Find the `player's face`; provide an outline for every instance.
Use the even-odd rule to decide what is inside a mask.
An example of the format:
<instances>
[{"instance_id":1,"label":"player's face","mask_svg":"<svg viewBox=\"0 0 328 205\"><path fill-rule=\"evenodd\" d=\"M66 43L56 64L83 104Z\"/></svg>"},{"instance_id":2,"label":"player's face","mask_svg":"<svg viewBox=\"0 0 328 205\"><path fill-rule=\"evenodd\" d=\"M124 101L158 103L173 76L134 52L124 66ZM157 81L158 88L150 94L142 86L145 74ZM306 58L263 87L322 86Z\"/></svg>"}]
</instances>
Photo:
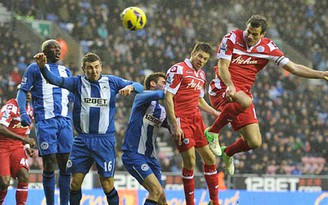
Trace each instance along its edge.
<instances>
[{"instance_id":1,"label":"player's face","mask_svg":"<svg viewBox=\"0 0 328 205\"><path fill-rule=\"evenodd\" d=\"M160 76L156 84L155 89L156 90L164 90L165 84L166 86L166 82L165 78L161 77Z\"/></svg>"},{"instance_id":2,"label":"player's face","mask_svg":"<svg viewBox=\"0 0 328 205\"><path fill-rule=\"evenodd\" d=\"M83 69L84 72L86 77L89 81L93 82L97 81L100 77L102 70L102 66L99 60L92 62L85 62Z\"/></svg>"},{"instance_id":3,"label":"player's face","mask_svg":"<svg viewBox=\"0 0 328 205\"><path fill-rule=\"evenodd\" d=\"M257 44L260 40L260 39L264 37L265 33L261 34L262 29L261 27L257 28L252 28L250 24L248 24L246 30L246 39L249 46L253 46Z\"/></svg>"},{"instance_id":4,"label":"player's face","mask_svg":"<svg viewBox=\"0 0 328 205\"><path fill-rule=\"evenodd\" d=\"M206 64L209 59L210 55L210 54L200 50L198 51L196 51L191 54L191 56L190 60L192 64L194 69L199 70Z\"/></svg>"},{"instance_id":5,"label":"player's face","mask_svg":"<svg viewBox=\"0 0 328 205\"><path fill-rule=\"evenodd\" d=\"M61 51L61 47L58 42L53 40L54 41L49 41L48 45L47 45L45 50L44 53L46 55L48 63L49 62L54 63L60 60Z\"/></svg>"}]
</instances>

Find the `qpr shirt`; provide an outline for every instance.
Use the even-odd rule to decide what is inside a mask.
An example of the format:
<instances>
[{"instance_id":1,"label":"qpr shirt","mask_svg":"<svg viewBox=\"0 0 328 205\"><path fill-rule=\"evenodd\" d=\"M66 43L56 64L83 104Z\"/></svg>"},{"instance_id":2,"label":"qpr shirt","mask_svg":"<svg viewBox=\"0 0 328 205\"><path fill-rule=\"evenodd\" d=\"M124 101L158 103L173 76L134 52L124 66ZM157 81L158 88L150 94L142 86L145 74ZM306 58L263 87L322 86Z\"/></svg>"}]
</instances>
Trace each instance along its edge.
<instances>
[{"instance_id":1,"label":"qpr shirt","mask_svg":"<svg viewBox=\"0 0 328 205\"><path fill-rule=\"evenodd\" d=\"M9 130L17 134L18 135L25 137L26 134L27 136L30 132L29 126L23 127L20 123L20 115L18 105L16 99L11 99L1 108L0 115L0 124L4 125ZM21 141L5 137L0 135L0 146L10 146L14 145L21 146L22 142ZM32 107L28 104L26 108L26 112L31 119L33 119L33 111Z\"/></svg>"},{"instance_id":2,"label":"qpr shirt","mask_svg":"<svg viewBox=\"0 0 328 205\"><path fill-rule=\"evenodd\" d=\"M23 77L21 84L21 89L27 92L31 92L32 96L32 106L34 110L34 117L36 122L43 120L48 119L59 116L68 117L69 113L69 91L49 83L46 80L42 75L38 66L36 63L31 63L33 64L29 65ZM71 76L70 70L64 66L53 63L46 64L47 69L50 69L55 75L63 77L67 77Z\"/></svg>"},{"instance_id":3,"label":"qpr shirt","mask_svg":"<svg viewBox=\"0 0 328 205\"><path fill-rule=\"evenodd\" d=\"M280 67L282 67L289 62L289 59L285 57L283 53L274 43L274 42L267 38L262 38L255 46L248 47L246 39L246 31L240 30L236 30L231 32L224 36L217 50L217 57L221 59L226 59L230 61L229 70L233 82L236 87L242 87L250 90L255 80L257 73L267 65L269 61L273 62ZM210 87L209 91L210 95L214 95L216 89L220 89L220 87L224 85L219 76L216 75L216 79L212 80L210 83Z\"/></svg>"},{"instance_id":4,"label":"qpr shirt","mask_svg":"<svg viewBox=\"0 0 328 205\"><path fill-rule=\"evenodd\" d=\"M128 151L135 152L151 157L156 157L156 152L155 147L158 130L162 127L168 127L165 108L159 104L159 100L164 98L164 90L157 90L155 91L145 91L142 93L136 95L132 108L132 113L129 121L128 128L125 134L124 141L122 148L123 151Z\"/></svg>"},{"instance_id":5,"label":"qpr shirt","mask_svg":"<svg viewBox=\"0 0 328 205\"><path fill-rule=\"evenodd\" d=\"M198 109L199 98L204 96L204 88L206 81L205 72L202 70L198 70L198 71L193 68L191 63L189 59L185 59L185 61L178 63L174 65L168 70L166 75L167 77L167 85L165 89L169 92L175 95L174 98L174 103L175 113L176 117L187 116L195 113Z\"/></svg>"}]
</instances>

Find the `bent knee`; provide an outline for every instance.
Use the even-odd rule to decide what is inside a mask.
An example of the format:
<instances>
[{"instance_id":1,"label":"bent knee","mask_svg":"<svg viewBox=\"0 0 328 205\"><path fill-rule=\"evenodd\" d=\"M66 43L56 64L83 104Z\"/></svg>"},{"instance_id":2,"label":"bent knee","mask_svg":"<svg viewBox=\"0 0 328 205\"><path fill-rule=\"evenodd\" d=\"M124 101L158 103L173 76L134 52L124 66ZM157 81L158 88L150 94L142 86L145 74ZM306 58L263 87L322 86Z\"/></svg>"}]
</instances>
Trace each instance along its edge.
<instances>
[{"instance_id":1,"label":"bent knee","mask_svg":"<svg viewBox=\"0 0 328 205\"><path fill-rule=\"evenodd\" d=\"M249 145L251 149L256 149L261 147L262 143L262 141L260 140L258 141L253 141L247 144Z\"/></svg>"},{"instance_id":2,"label":"bent knee","mask_svg":"<svg viewBox=\"0 0 328 205\"><path fill-rule=\"evenodd\" d=\"M253 101L254 100L245 93L246 92L240 91L235 94L235 101L239 103L243 108L243 109L247 110L246 109L252 105Z\"/></svg>"},{"instance_id":3,"label":"bent knee","mask_svg":"<svg viewBox=\"0 0 328 205\"><path fill-rule=\"evenodd\" d=\"M0 189L1 191L5 190L9 187L10 183L10 176L7 180L7 178L4 178L0 179Z\"/></svg>"}]
</instances>

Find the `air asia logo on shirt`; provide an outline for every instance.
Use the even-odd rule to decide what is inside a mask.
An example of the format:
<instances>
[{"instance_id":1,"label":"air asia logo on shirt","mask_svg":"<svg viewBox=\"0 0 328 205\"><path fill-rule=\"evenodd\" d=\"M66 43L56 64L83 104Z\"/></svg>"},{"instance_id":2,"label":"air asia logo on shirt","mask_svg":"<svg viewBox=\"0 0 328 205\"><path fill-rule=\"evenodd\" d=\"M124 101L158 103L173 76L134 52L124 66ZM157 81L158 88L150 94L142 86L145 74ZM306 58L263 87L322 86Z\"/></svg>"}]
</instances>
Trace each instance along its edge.
<instances>
[{"instance_id":1,"label":"air asia logo on shirt","mask_svg":"<svg viewBox=\"0 0 328 205\"><path fill-rule=\"evenodd\" d=\"M103 107L108 106L108 99L96 98L84 98L84 101L83 102L87 104L89 104L89 106L94 107Z\"/></svg>"},{"instance_id":2,"label":"air asia logo on shirt","mask_svg":"<svg viewBox=\"0 0 328 205\"><path fill-rule=\"evenodd\" d=\"M202 85L201 87L200 82L196 83L193 79L187 86L187 88L194 88L196 90L201 90L202 89Z\"/></svg>"},{"instance_id":3,"label":"air asia logo on shirt","mask_svg":"<svg viewBox=\"0 0 328 205\"><path fill-rule=\"evenodd\" d=\"M241 56L239 56L231 61L233 62L231 63L242 64L258 64L257 60L252 60L251 57L248 58L244 60Z\"/></svg>"},{"instance_id":4,"label":"air asia logo on shirt","mask_svg":"<svg viewBox=\"0 0 328 205\"><path fill-rule=\"evenodd\" d=\"M151 115L146 114L144 117L144 120L149 124L153 126L158 128L160 127L162 122L160 121L161 120Z\"/></svg>"}]
</instances>

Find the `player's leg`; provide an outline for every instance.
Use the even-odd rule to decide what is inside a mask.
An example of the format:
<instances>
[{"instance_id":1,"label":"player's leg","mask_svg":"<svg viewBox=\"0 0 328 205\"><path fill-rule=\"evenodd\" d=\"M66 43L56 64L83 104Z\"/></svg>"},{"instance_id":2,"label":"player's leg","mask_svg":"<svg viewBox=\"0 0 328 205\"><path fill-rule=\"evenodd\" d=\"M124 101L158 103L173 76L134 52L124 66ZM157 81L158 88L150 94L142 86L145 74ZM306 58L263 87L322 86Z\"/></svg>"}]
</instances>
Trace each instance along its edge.
<instances>
[{"instance_id":1,"label":"player's leg","mask_svg":"<svg viewBox=\"0 0 328 205\"><path fill-rule=\"evenodd\" d=\"M54 204L54 200L55 184L56 183L55 178L54 172L56 167L56 155L54 154L50 154L48 155L44 155L42 156L43 166L43 172L42 177L43 175L43 179L42 181L47 205L52 205Z\"/></svg>"},{"instance_id":2,"label":"player's leg","mask_svg":"<svg viewBox=\"0 0 328 205\"><path fill-rule=\"evenodd\" d=\"M27 197L28 193L28 185L29 175L28 170L29 172L28 163L28 159L23 147L20 147L13 152L10 158L11 166L11 176L15 179L17 178L18 182L16 192L16 204L26 204Z\"/></svg>"},{"instance_id":3,"label":"player's leg","mask_svg":"<svg viewBox=\"0 0 328 205\"><path fill-rule=\"evenodd\" d=\"M101 175L100 176L100 182L104 192L107 198L107 201L109 205L119 205L119 197L118 193L115 188L114 185L114 177L105 177Z\"/></svg>"},{"instance_id":4,"label":"player's leg","mask_svg":"<svg viewBox=\"0 0 328 205\"><path fill-rule=\"evenodd\" d=\"M150 174L150 175L146 177L142 183L142 185L149 193L149 194L145 203L143 204L145 205L160 204L159 201L164 191L160 183L154 174ZM163 197L162 199L161 198L163 204ZM164 196L165 198L165 193Z\"/></svg>"},{"instance_id":5,"label":"player's leg","mask_svg":"<svg viewBox=\"0 0 328 205\"><path fill-rule=\"evenodd\" d=\"M206 138L209 143L209 146L212 152L217 156L221 156L222 152L219 142L219 134L222 128L230 122L234 120L238 115L248 108L252 104L252 100L250 92L245 93L245 92L241 90L237 90L233 98L234 102L230 102L226 99L225 94L225 88L222 88L221 92L214 96L210 96L211 103L214 108L221 111L220 115L219 115L214 123L210 127L206 129L204 133Z\"/></svg>"},{"instance_id":6,"label":"player's leg","mask_svg":"<svg viewBox=\"0 0 328 205\"><path fill-rule=\"evenodd\" d=\"M69 153L63 153L59 154L56 154L56 157L59 170L58 182L58 186L60 191L60 204L68 204L69 198L70 183L71 175L67 170L66 167L69 156Z\"/></svg>"},{"instance_id":7,"label":"player's leg","mask_svg":"<svg viewBox=\"0 0 328 205\"><path fill-rule=\"evenodd\" d=\"M186 205L194 205L194 191L195 187L194 182L194 171L196 158L195 157L195 149L196 148L192 147L186 151L182 152L181 153L183 164L182 173L182 177L184 189L185 197L186 201Z\"/></svg>"},{"instance_id":8,"label":"player's leg","mask_svg":"<svg viewBox=\"0 0 328 205\"><path fill-rule=\"evenodd\" d=\"M75 137L71 153L69 159L67 163L67 171L72 174L71 180L70 183L70 192L69 190L70 204L73 205L79 205L82 198L82 194L81 187L86 174L88 173L94 161L93 159L89 157L90 154L87 146L84 141L83 137L79 136Z\"/></svg>"},{"instance_id":9,"label":"player's leg","mask_svg":"<svg viewBox=\"0 0 328 205\"><path fill-rule=\"evenodd\" d=\"M218 133L220 132L222 128L230 122L234 120L236 117L250 106L252 105L252 98L243 91L237 91L233 97L234 102L227 103L222 109L220 114L213 124L212 125L209 130L209 132Z\"/></svg>"},{"instance_id":10,"label":"player's leg","mask_svg":"<svg viewBox=\"0 0 328 205\"><path fill-rule=\"evenodd\" d=\"M207 184L209 191L211 201L213 205L219 205L218 194L219 190L218 181L218 176L216 164L216 158L212 152L211 151L208 145L204 146L196 149L202 158L203 161L204 173L205 180Z\"/></svg>"},{"instance_id":11,"label":"player's leg","mask_svg":"<svg viewBox=\"0 0 328 205\"><path fill-rule=\"evenodd\" d=\"M4 201L6 194L7 194L7 190L10 184L10 182L11 176L9 175L3 175L5 176L0 176L0 205L2 205L2 204Z\"/></svg>"},{"instance_id":12,"label":"player's leg","mask_svg":"<svg viewBox=\"0 0 328 205\"><path fill-rule=\"evenodd\" d=\"M148 196L146 200L145 204L158 204L160 198L163 194L164 191L162 187L161 172L160 164L157 160L138 153L125 151L122 156L122 161L127 171L149 192ZM161 199L162 204L166 204L165 195Z\"/></svg>"},{"instance_id":13,"label":"player's leg","mask_svg":"<svg viewBox=\"0 0 328 205\"><path fill-rule=\"evenodd\" d=\"M67 118L58 118L59 128L59 132L57 142L57 152L56 156L59 170L58 185L60 193L60 204L63 205L67 205L69 200L69 194L70 180L71 176L69 172L68 173L66 167L69 156L72 150L73 140L73 132L71 122L71 120Z\"/></svg>"},{"instance_id":14,"label":"player's leg","mask_svg":"<svg viewBox=\"0 0 328 205\"><path fill-rule=\"evenodd\" d=\"M55 177L54 172L56 168L56 158L55 154L57 153L57 141L58 123L55 118L39 121L36 124L36 129L38 145L39 154L42 158L43 164L43 187L47 205L53 205L55 201L54 199L55 185Z\"/></svg>"},{"instance_id":15,"label":"player's leg","mask_svg":"<svg viewBox=\"0 0 328 205\"><path fill-rule=\"evenodd\" d=\"M226 147L222 147L222 153L223 151L222 158L226 171L229 175L233 175L234 173L233 155L237 153L250 151L248 150L259 148L262 142L261 135L258 123L253 123L248 125L247 125L239 129L239 133L241 134L241 137L231 145Z\"/></svg>"},{"instance_id":16,"label":"player's leg","mask_svg":"<svg viewBox=\"0 0 328 205\"><path fill-rule=\"evenodd\" d=\"M99 175L100 175L100 181L107 199L109 205L119 205L119 196L114 186L115 160L116 162L115 145L115 135L108 135L106 136L94 136L91 138L89 138L90 146L92 150L94 160L96 163Z\"/></svg>"},{"instance_id":17,"label":"player's leg","mask_svg":"<svg viewBox=\"0 0 328 205\"><path fill-rule=\"evenodd\" d=\"M28 194L28 186L29 174L27 169L25 168L21 168L16 174L18 182L17 186L16 195L16 204L22 205L26 204L26 202Z\"/></svg>"},{"instance_id":18,"label":"player's leg","mask_svg":"<svg viewBox=\"0 0 328 205\"><path fill-rule=\"evenodd\" d=\"M1 147L0 152L1 163L0 170L0 205L4 202L5 197L7 193L7 190L10 184L11 175L10 174L10 161L9 157L11 153L7 148Z\"/></svg>"},{"instance_id":19,"label":"player's leg","mask_svg":"<svg viewBox=\"0 0 328 205\"><path fill-rule=\"evenodd\" d=\"M70 196L70 205L79 205L82 198L82 194L81 187L84 179L86 175L86 173L74 173L71 178L70 185L69 198Z\"/></svg>"}]
</instances>

